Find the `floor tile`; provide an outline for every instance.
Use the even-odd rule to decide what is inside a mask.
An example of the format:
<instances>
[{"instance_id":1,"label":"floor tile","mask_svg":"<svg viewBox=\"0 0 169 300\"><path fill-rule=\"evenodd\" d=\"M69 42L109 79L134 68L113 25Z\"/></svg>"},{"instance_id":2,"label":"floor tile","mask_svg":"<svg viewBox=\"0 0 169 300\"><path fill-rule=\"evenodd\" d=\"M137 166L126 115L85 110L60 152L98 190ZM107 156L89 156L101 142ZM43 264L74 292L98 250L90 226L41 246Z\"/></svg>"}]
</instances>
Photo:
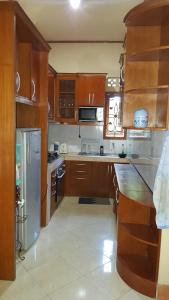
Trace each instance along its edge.
<instances>
[{"instance_id":1,"label":"floor tile","mask_svg":"<svg viewBox=\"0 0 169 300\"><path fill-rule=\"evenodd\" d=\"M105 289L108 294L113 298L111 299L117 299L121 296L128 292L128 291L132 289L121 279L116 270L115 262L114 260L114 264L105 264L104 266L97 269L86 276L86 277L92 284L98 286L96 287L101 287Z\"/></svg>"},{"instance_id":2,"label":"floor tile","mask_svg":"<svg viewBox=\"0 0 169 300\"><path fill-rule=\"evenodd\" d=\"M90 283L90 281L85 278L82 278L82 279L74 281L73 283L67 286L61 290L56 293L55 293L50 296L50 300L78 300L82 299L91 300L112 300L112 297L111 297L107 294L105 290L99 287L96 290L95 286Z\"/></svg>"},{"instance_id":3,"label":"floor tile","mask_svg":"<svg viewBox=\"0 0 169 300\"><path fill-rule=\"evenodd\" d=\"M79 272L68 263L67 263L63 258L59 257L55 259L52 258L48 263L45 263L29 271L29 274L38 282L41 287L45 289L46 293L48 294L58 289L63 287L67 284L80 277L81 276Z\"/></svg>"},{"instance_id":4,"label":"floor tile","mask_svg":"<svg viewBox=\"0 0 169 300\"><path fill-rule=\"evenodd\" d=\"M105 264L109 262L111 263L111 260L101 252L95 249L91 249L93 248L86 246L84 247L80 247L71 252L70 252L68 248L67 250L63 251L62 256L69 264L76 268L79 272L79 273L84 275L93 270L94 270L100 266Z\"/></svg>"},{"instance_id":5,"label":"floor tile","mask_svg":"<svg viewBox=\"0 0 169 300\"><path fill-rule=\"evenodd\" d=\"M39 300L47 295L42 287L40 287L36 281L30 276L27 271L25 271L23 267L19 267L17 271L17 277L15 281L14 282L8 281L0 281L0 299L5 300Z\"/></svg>"},{"instance_id":6,"label":"floor tile","mask_svg":"<svg viewBox=\"0 0 169 300\"><path fill-rule=\"evenodd\" d=\"M132 290L133 291L131 291L123 296L124 297L122 297L118 300L152 300L152 298L150 298L141 294L138 293Z\"/></svg>"}]
</instances>

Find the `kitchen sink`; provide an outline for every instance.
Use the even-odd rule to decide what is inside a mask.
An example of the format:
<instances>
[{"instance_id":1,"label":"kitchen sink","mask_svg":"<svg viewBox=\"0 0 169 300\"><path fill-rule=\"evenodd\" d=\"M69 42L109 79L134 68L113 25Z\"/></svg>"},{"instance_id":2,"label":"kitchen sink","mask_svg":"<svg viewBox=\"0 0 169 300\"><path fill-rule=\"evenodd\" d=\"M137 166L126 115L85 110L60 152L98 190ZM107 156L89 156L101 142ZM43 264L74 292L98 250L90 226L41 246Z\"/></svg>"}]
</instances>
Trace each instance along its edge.
<instances>
[{"instance_id":1,"label":"kitchen sink","mask_svg":"<svg viewBox=\"0 0 169 300\"><path fill-rule=\"evenodd\" d=\"M79 152L78 155L89 156L117 156L111 153L106 153L106 152L101 155L99 154L101 153L96 152L92 152L88 153L84 152Z\"/></svg>"}]
</instances>

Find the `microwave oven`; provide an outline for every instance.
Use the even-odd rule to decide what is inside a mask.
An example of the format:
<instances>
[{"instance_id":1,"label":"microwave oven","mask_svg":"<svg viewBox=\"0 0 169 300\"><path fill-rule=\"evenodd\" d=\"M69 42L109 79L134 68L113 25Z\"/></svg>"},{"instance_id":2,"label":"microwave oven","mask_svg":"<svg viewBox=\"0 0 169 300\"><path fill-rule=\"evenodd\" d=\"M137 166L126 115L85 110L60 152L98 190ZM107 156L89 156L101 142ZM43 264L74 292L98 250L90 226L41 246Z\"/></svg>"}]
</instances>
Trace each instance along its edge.
<instances>
[{"instance_id":1,"label":"microwave oven","mask_svg":"<svg viewBox=\"0 0 169 300\"><path fill-rule=\"evenodd\" d=\"M103 107L79 107L79 121L84 122L103 122Z\"/></svg>"}]
</instances>

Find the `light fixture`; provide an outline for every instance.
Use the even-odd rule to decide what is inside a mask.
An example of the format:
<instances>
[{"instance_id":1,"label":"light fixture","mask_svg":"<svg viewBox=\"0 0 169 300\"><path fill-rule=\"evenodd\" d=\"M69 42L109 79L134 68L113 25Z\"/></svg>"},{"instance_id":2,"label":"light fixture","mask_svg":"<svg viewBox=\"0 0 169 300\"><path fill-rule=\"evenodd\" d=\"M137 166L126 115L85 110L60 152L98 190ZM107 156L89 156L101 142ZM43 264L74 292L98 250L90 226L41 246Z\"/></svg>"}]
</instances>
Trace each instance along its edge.
<instances>
[{"instance_id":1,"label":"light fixture","mask_svg":"<svg viewBox=\"0 0 169 300\"><path fill-rule=\"evenodd\" d=\"M73 9L78 9L80 5L81 0L69 0L71 5Z\"/></svg>"}]
</instances>

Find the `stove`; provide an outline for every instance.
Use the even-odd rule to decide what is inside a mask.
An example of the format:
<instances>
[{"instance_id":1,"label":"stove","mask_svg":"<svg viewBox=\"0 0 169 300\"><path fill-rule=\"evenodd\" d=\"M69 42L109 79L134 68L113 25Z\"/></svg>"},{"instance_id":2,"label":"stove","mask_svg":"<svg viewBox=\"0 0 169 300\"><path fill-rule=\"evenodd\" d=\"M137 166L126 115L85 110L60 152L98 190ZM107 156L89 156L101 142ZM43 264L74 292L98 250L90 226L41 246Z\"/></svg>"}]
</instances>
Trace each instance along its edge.
<instances>
[{"instance_id":1,"label":"stove","mask_svg":"<svg viewBox=\"0 0 169 300\"><path fill-rule=\"evenodd\" d=\"M57 152L48 152L48 163L52 163L54 161L59 158L59 156Z\"/></svg>"}]
</instances>

